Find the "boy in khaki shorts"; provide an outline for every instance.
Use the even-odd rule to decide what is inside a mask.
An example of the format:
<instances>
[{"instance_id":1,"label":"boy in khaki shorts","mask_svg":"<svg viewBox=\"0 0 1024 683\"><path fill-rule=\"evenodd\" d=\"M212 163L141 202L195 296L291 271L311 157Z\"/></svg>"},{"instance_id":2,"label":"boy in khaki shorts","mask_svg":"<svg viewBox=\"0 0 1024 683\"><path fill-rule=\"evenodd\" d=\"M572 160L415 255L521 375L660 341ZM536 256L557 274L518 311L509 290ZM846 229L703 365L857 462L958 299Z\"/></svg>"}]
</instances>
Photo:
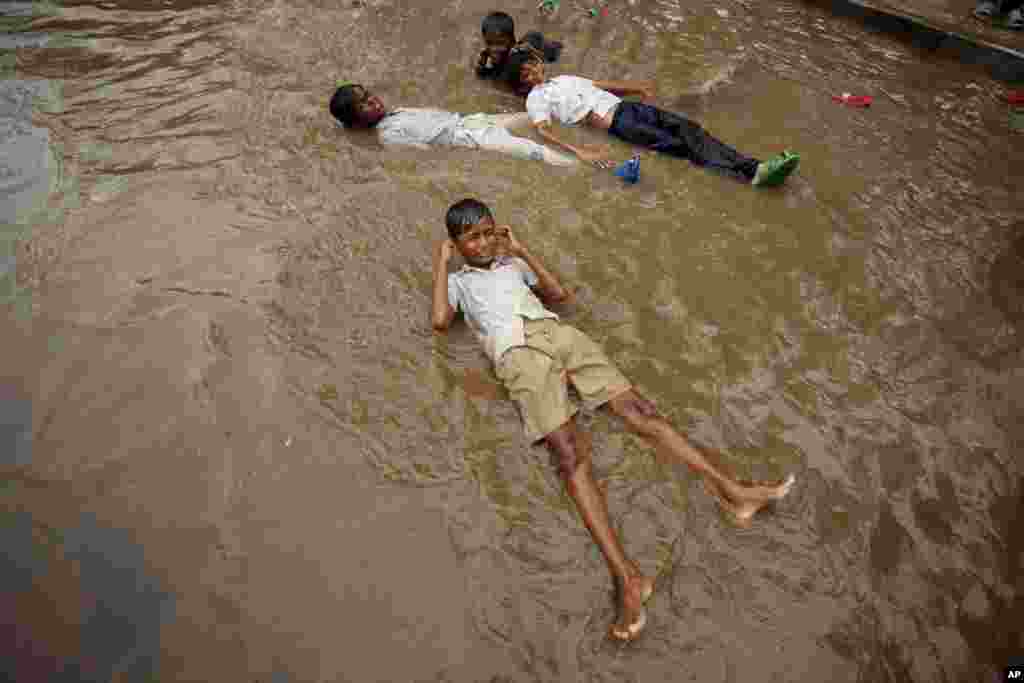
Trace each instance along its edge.
<instances>
[{"instance_id":1,"label":"boy in khaki shorts","mask_svg":"<svg viewBox=\"0 0 1024 683\"><path fill-rule=\"evenodd\" d=\"M633 640L642 630L646 621L643 605L653 592L654 584L625 553L609 519L605 500L592 476L587 441L577 429L576 408L568 399L568 382L573 383L587 408L603 408L622 418L629 429L644 438L667 458L691 467L704 477L706 487L733 520L746 525L762 507L789 494L795 480L792 475L780 484L743 484L721 472L663 418L652 403L638 394L593 339L563 322L541 302L565 302L570 294L506 226L498 228L488 207L477 199L463 199L448 209L446 220L449 238L439 241L434 253L432 327L440 333L448 330L458 310L462 312L493 363L497 375L517 405L530 440L544 443L556 458L560 476L615 578L619 596L619 617L609 630L612 637L622 641ZM448 263L457 250L466 263L459 271L448 274Z\"/></svg>"}]
</instances>

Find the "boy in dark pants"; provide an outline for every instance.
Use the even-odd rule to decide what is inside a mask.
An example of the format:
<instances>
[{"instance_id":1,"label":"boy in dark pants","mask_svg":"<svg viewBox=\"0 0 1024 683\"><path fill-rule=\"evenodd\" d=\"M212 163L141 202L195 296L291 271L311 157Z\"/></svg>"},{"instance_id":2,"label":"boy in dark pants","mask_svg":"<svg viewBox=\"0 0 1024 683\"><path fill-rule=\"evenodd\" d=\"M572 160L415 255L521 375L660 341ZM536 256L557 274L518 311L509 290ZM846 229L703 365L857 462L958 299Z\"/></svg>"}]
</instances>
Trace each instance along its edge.
<instances>
[{"instance_id":1,"label":"boy in dark pants","mask_svg":"<svg viewBox=\"0 0 1024 683\"><path fill-rule=\"evenodd\" d=\"M581 159L602 167L610 167L606 150L572 145L557 138L551 131L551 118L567 125L574 125L581 122L603 130L630 143L688 160L697 165L710 168L757 186L781 185L799 164L799 155L787 151L765 162L743 154L715 138L696 123L680 115L640 102L623 101L617 95L639 95L645 99L654 96L653 82L598 81L572 76L560 76L546 81L544 63L532 50L515 50L508 56L505 72L512 87L527 97L526 106L531 122L545 141L571 151Z\"/></svg>"},{"instance_id":2,"label":"boy in dark pants","mask_svg":"<svg viewBox=\"0 0 1024 683\"><path fill-rule=\"evenodd\" d=\"M435 332L447 331L458 310L462 312L493 363L496 374L517 405L529 440L545 444L558 462L559 473L593 539L598 544L615 579L619 597L619 617L609 630L612 637L627 642L641 633L646 621L643 605L654 591L654 582L628 558L609 519L606 502L591 473L588 440L580 435L567 389L571 381L587 407L604 409L622 418L628 428L657 448L666 459L689 466L705 477L705 486L734 521L746 525L762 507L787 495L795 482L793 475L778 485L740 484L714 466L658 413L654 405L636 391L595 342L574 327L565 324L541 302L564 302L570 295L554 275L505 227L498 228L488 207L476 199L465 199L453 205L445 215L449 238L440 241L434 251L432 321ZM448 274L448 264L456 250L467 263L459 271Z\"/></svg>"}]
</instances>

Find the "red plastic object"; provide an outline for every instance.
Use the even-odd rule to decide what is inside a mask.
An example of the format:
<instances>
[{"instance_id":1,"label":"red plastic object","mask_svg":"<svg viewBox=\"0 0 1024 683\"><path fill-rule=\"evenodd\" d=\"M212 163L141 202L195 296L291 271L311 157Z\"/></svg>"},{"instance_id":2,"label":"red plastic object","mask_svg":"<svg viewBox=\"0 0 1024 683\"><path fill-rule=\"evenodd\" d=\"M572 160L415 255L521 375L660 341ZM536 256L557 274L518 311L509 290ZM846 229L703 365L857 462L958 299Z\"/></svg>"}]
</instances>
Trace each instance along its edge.
<instances>
[{"instance_id":1,"label":"red plastic object","mask_svg":"<svg viewBox=\"0 0 1024 683\"><path fill-rule=\"evenodd\" d=\"M863 108L870 107L873 101L873 96L856 96L845 93L841 95L833 95L832 97L833 101L853 107L861 107Z\"/></svg>"},{"instance_id":2,"label":"red plastic object","mask_svg":"<svg viewBox=\"0 0 1024 683\"><path fill-rule=\"evenodd\" d=\"M1009 91L1006 96L1007 101L1011 104L1020 105L1024 104L1024 91Z\"/></svg>"}]
</instances>

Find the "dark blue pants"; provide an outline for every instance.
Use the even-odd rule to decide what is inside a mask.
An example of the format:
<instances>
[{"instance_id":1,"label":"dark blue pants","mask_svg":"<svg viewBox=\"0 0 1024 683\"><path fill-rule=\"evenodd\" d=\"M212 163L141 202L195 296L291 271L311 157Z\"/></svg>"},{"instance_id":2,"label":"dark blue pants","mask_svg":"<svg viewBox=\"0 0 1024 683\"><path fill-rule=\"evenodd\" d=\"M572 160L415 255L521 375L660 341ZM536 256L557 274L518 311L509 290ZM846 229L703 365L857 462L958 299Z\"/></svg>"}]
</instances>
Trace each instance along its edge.
<instances>
[{"instance_id":1,"label":"dark blue pants","mask_svg":"<svg viewBox=\"0 0 1024 683\"><path fill-rule=\"evenodd\" d=\"M997 13L1002 14L1007 13L1024 5L1024 0L994 0L997 7Z\"/></svg>"},{"instance_id":2,"label":"dark blue pants","mask_svg":"<svg viewBox=\"0 0 1024 683\"><path fill-rule=\"evenodd\" d=\"M749 181L754 177L759 161L744 155L713 137L698 124L680 115L638 102L623 101L617 106L609 133L633 144L646 147L669 155L687 159L696 165L711 168L720 172Z\"/></svg>"}]
</instances>

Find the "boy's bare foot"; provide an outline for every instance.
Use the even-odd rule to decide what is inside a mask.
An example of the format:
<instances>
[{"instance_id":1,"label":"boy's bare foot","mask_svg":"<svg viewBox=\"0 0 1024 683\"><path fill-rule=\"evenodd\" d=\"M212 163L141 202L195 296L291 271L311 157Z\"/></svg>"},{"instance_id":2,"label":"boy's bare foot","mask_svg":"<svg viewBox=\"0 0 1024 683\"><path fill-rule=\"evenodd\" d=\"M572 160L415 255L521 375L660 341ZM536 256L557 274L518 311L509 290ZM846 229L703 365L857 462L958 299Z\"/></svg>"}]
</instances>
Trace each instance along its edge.
<instances>
[{"instance_id":1,"label":"boy's bare foot","mask_svg":"<svg viewBox=\"0 0 1024 683\"><path fill-rule=\"evenodd\" d=\"M709 479L704 479L704 485L709 494L713 496L719 504L722 510L738 525L746 527L750 525L755 514L765 506L788 495L795 483L795 475L790 474L782 483L773 484L737 485L733 491L726 491L724 486L716 483Z\"/></svg>"},{"instance_id":2,"label":"boy's bare foot","mask_svg":"<svg viewBox=\"0 0 1024 683\"><path fill-rule=\"evenodd\" d=\"M621 642L629 642L639 636L646 624L646 614L643 606L653 594L655 580L651 578L638 573L626 579L619 586L619 617L609 630L610 637Z\"/></svg>"}]
</instances>

